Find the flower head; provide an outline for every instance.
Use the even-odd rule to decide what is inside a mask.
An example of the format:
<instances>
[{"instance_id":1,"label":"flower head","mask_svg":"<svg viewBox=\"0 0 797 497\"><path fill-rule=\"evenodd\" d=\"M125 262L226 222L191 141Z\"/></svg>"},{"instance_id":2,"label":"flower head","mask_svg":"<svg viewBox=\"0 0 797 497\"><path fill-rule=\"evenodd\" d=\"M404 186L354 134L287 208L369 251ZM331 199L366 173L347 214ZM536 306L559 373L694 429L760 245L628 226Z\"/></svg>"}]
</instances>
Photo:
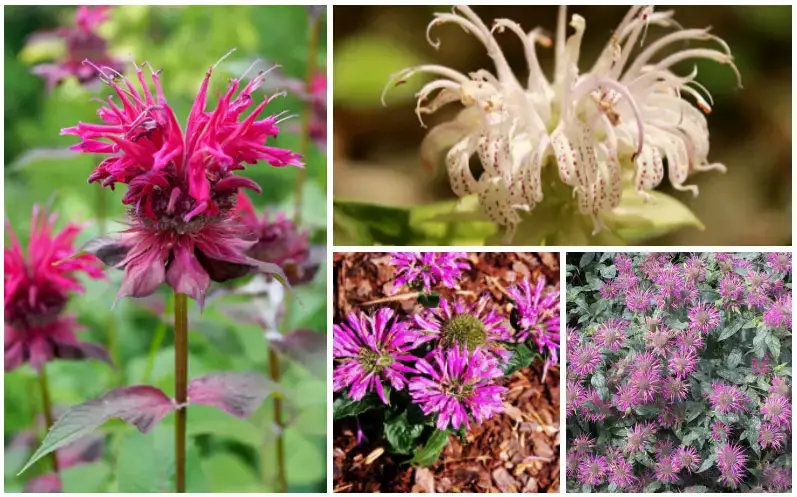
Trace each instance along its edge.
<instances>
[{"instance_id":1,"label":"flower head","mask_svg":"<svg viewBox=\"0 0 797 497\"><path fill-rule=\"evenodd\" d=\"M462 271L470 267L467 261L467 254L460 252L397 252L392 255L391 264L395 270L395 277L394 286L396 290L405 285L428 293L439 285L449 288L455 287Z\"/></svg>"},{"instance_id":2,"label":"flower head","mask_svg":"<svg viewBox=\"0 0 797 497\"><path fill-rule=\"evenodd\" d=\"M591 388L586 390L584 401L581 407L581 415L586 419L594 423L597 423L602 421L613 415L611 404L603 399L597 390Z\"/></svg>"},{"instance_id":3,"label":"flower head","mask_svg":"<svg viewBox=\"0 0 797 497\"><path fill-rule=\"evenodd\" d=\"M675 345L680 349L691 349L697 351L701 349L705 346L702 335L700 331L689 328L680 331L676 334Z\"/></svg>"},{"instance_id":4,"label":"flower head","mask_svg":"<svg viewBox=\"0 0 797 497\"><path fill-rule=\"evenodd\" d=\"M435 340L444 349L464 347L471 351L479 347L501 358L508 358L509 352L504 348L504 344L510 337L508 330L503 325L503 318L495 309L487 308L489 297L485 294L476 303L469 305L463 300L458 300L454 302L441 298L439 306L435 308L427 309L423 312L413 316L413 323L418 335L416 345Z\"/></svg>"},{"instance_id":5,"label":"flower head","mask_svg":"<svg viewBox=\"0 0 797 497\"><path fill-rule=\"evenodd\" d=\"M784 439L784 435L781 429L778 425L771 423L765 423L760 426L758 441L762 449L768 448L772 448L779 451L783 446Z\"/></svg>"},{"instance_id":6,"label":"flower head","mask_svg":"<svg viewBox=\"0 0 797 497\"><path fill-rule=\"evenodd\" d=\"M771 371L770 357L768 355L761 359L754 357L751 360L751 368L754 373L759 376L764 376L768 375Z\"/></svg>"},{"instance_id":7,"label":"flower head","mask_svg":"<svg viewBox=\"0 0 797 497\"><path fill-rule=\"evenodd\" d=\"M660 392L662 384L662 373L660 368L655 367L648 369L636 369L632 372L629 385L634 392L640 403L645 404L652 403L656 395Z\"/></svg>"},{"instance_id":8,"label":"flower head","mask_svg":"<svg viewBox=\"0 0 797 497\"><path fill-rule=\"evenodd\" d=\"M682 446L676 450L672 457L674 465L677 471L685 469L690 473L695 471L700 467L701 459L694 447L688 447Z\"/></svg>"},{"instance_id":9,"label":"flower head","mask_svg":"<svg viewBox=\"0 0 797 497\"><path fill-rule=\"evenodd\" d=\"M508 389L494 382L503 375L494 358L484 352L478 347L472 351L458 347L452 347L446 350L436 348L426 359L418 359L415 366L418 375L410 381L409 389L413 402L419 405L426 416L434 413L438 414L436 427L444 431L449 425L455 430L463 425L469 429L468 413L479 423L503 411L502 394Z\"/></svg>"},{"instance_id":10,"label":"flower head","mask_svg":"<svg viewBox=\"0 0 797 497\"><path fill-rule=\"evenodd\" d=\"M574 438L571 442L571 447L574 451L586 454L590 452L595 445L595 440L588 435L584 434L580 434Z\"/></svg>"},{"instance_id":11,"label":"flower head","mask_svg":"<svg viewBox=\"0 0 797 497\"><path fill-rule=\"evenodd\" d=\"M766 464L762 472L764 484L769 491L783 491L791 488L792 476L790 467L779 467L772 464Z\"/></svg>"},{"instance_id":12,"label":"flower head","mask_svg":"<svg viewBox=\"0 0 797 497\"><path fill-rule=\"evenodd\" d=\"M730 309L738 309L744 301L745 289L744 279L739 275L730 271L720 278L718 291L723 301L723 305Z\"/></svg>"},{"instance_id":13,"label":"flower head","mask_svg":"<svg viewBox=\"0 0 797 497\"><path fill-rule=\"evenodd\" d=\"M609 463L608 474L608 480L610 484L614 484L620 489L630 489L637 480L633 473L633 467L623 458L615 458Z\"/></svg>"},{"instance_id":14,"label":"flower head","mask_svg":"<svg viewBox=\"0 0 797 497\"><path fill-rule=\"evenodd\" d=\"M635 407L640 404L637 391L629 385L623 385L618 388L615 393L612 400L615 407L622 413L628 414Z\"/></svg>"},{"instance_id":15,"label":"flower head","mask_svg":"<svg viewBox=\"0 0 797 497\"><path fill-rule=\"evenodd\" d=\"M601 283L601 286L599 291L602 298L608 300L614 299L620 294L621 290L620 286L616 284L615 280L609 280Z\"/></svg>"},{"instance_id":16,"label":"flower head","mask_svg":"<svg viewBox=\"0 0 797 497\"><path fill-rule=\"evenodd\" d=\"M740 413L747 410L749 406L749 397L737 387L719 382L714 382L711 386L711 391L708 395L709 400L715 412L721 414Z\"/></svg>"},{"instance_id":17,"label":"flower head","mask_svg":"<svg viewBox=\"0 0 797 497\"><path fill-rule=\"evenodd\" d=\"M82 273L96 280L104 277L100 262L94 256L86 254L72 257L75 252L74 241L82 228L71 223L59 232L55 230L57 214L49 214L38 206L34 206L31 221L30 235L27 251L23 248L8 221L5 230L10 239L4 250L5 371L10 371L28 362L37 369L54 358L76 359L87 358L97 358L109 361L107 353L99 345L78 340L75 332L81 328L74 318L63 314L71 292L82 293L84 288L78 278Z\"/></svg>"},{"instance_id":18,"label":"flower head","mask_svg":"<svg viewBox=\"0 0 797 497\"><path fill-rule=\"evenodd\" d=\"M720 481L730 487L737 488L745 473L747 458L742 447L735 443L731 444L727 443L723 443L717 448L716 457L716 463L720 473Z\"/></svg>"},{"instance_id":19,"label":"flower head","mask_svg":"<svg viewBox=\"0 0 797 497\"><path fill-rule=\"evenodd\" d=\"M675 350L669 360L669 367L671 372L675 374L678 379L683 379L696 370L698 359L694 348L681 348Z\"/></svg>"},{"instance_id":20,"label":"flower head","mask_svg":"<svg viewBox=\"0 0 797 497\"><path fill-rule=\"evenodd\" d=\"M719 442L723 442L727 441L730 434L731 430L730 426L716 419L711 426L711 437L714 441Z\"/></svg>"},{"instance_id":21,"label":"flower head","mask_svg":"<svg viewBox=\"0 0 797 497\"><path fill-rule=\"evenodd\" d=\"M769 265L773 272L780 274L790 274L792 270L792 258L790 253L786 252L782 252L778 253L776 252L767 254L767 258Z\"/></svg>"},{"instance_id":22,"label":"flower head","mask_svg":"<svg viewBox=\"0 0 797 497\"><path fill-rule=\"evenodd\" d=\"M524 279L517 285L508 290L509 295L515 301L517 313L515 321L518 330L514 337L519 343L532 338L541 354L547 352L547 364L556 364L558 359L560 321L559 302L559 292L553 289L546 290L546 279L540 276L533 288L528 279Z\"/></svg>"},{"instance_id":23,"label":"flower head","mask_svg":"<svg viewBox=\"0 0 797 497\"><path fill-rule=\"evenodd\" d=\"M790 389L786 377L773 377L770 385L769 392L778 394L783 396L788 397L790 393Z\"/></svg>"},{"instance_id":24,"label":"flower head","mask_svg":"<svg viewBox=\"0 0 797 497\"><path fill-rule=\"evenodd\" d=\"M665 456L660 456L654 467L656 478L663 483L667 484L675 482L678 479L677 474L679 470L676 465L677 464L673 457L669 455L663 455Z\"/></svg>"},{"instance_id":25,"label":"flower head","mask_svg":"<svg viewBox=\"0 0 797 497\"><path fill-rule=\"evenodd\" d=\"M314 276L318 266L310 261L310 252L308 240L308 232L299 230L296 225L281 211L272 218L267 208L259 218L251 201L243 191L239 191L235 210L240 220L254 236L257 241L247 250L247 254L256 260L276 264L281 267L288 277L289 281L293 284L309 281Z\"/></svg>"},{"instance_id":26,"label":"flower head","mask_svg":"<svg viewBox=\"0 0 797 497\"><path fill-rule=\"evenodd\" d=\"M629 311L642 314L646 313L653 303L652 294L649 289L642 289L637 287L629 291L626 295L625 304Z\"/></svg>"},{"instance_id":27,"label":"flower head","mask_svg":"<svg viewBox=\"0 0 797 497\"><path fill-rule=\"evenodd\" d=\"M661 389L661 393L668 402L673 403L685 400L689 390L689 383L682 378L676 377L669 377L663 383Z\"/></svg>"},{"instance_id":28,"label":"flower head","mask_svg":"<svg viewBox=\"0 0 797 497\"><path fill-rule=\"evenodd\" d=\"M769 422L781 427L790 428L791 424L791 406L788 398L778 394L770 394L761 406L760 411L765 421Z\"/></svg>"},{"instance_id":29,"label":"flower head","mask_svg":"<svg viewBox=\"0 0 797 497\"><path fill-rule=\"evenodd\" d=\"M361 400L368 391L375 391L385 405L389 403L382 382L386 379L395 390L402 390L408 382L407 373L414 373L413 369L405 364L415 361L415 357L410 352L416 337L406 324L395 318L393 309L383 307L373 317L362 313L350 313L345 322L333 326L333 358L339 361L333 372L333 388L335 392L349 387L348 396L355 400Z\"/></svg>"},{"instance_id":30,"label":"flower head","mask_svg":"<svg viewBox=\"0 0 797 497\"><path fill-rule=\"evenodd\" d=\"M655 435L655 426L649 423L636 423L632 429L628 431L627 437L623 449L624 452L632 454L644 449L650 445L650 439Z\"/></svg>"},{"instance_id":31,"label":"flower head","mask_svg":"<svg viewBox=\"0 0 797 497\"><path fill-rule=\"evenodd\" d=\"M589 344L583 344L575 347L568 352L568 370L574 374L580 376L586 376L595 371L602 361L600 350L595 345Z\"/></svg>"},{"instance_id":32,"label":"flower head","mask_svg":"<svg viewBox=\"0 0 797 497\"><path fill-rule=\"evenodd\" d=\"M609 469L607 460L604 456L596 455L590 455L585 457L579 465L577 472L577 479L583 484L596 486L604 482L606 478Z\"/></svg>"},{"instance_id":33,"label":"flower head","mask_svg":"<svg viewBox=\"0 0 797 497\"><path fill-rule=\"evenodd\" d=\"M109 19L110 6L90 6L82 5L77 7L73 26L63 27L52 33L36 33L28 43L34 44L47 41L52 38L61 39L65 47L64 56L55 62L37 65L33 69L34 74L41 76L46 80L47 86L50 90L69 77L75 77L82 84L90 84L101 78L101 73L96 67L83 63L87 59L91 60L98 64L120 70L123 64L108 54L107 41L97 33L97 29Z\"/></svg>"},{"instance_id":34,"label":"flower head","mask_svg":"<svg viewBox=\"0 0 797 497\"><path fill-rule=\"evenodd\" d=\"M703 259L696 255L694 255L687 258L683 266L684 275L688 282L697 282L704 281L706 276L706 263Z\"/></svg>"},{"instance_id":35,"label":"flower head","mask_svg":"<svg viewBox=\"0 0 797 497\"><path fill-rule=\"evenodd\" d=\"M767 308L763 316L764 325L774 329L781 328L791 331L792 323L792 295L790 291L780 297Z\"/></svg>"},{"instance_id":36,"label":"flower head","mask_svg":"<svg viewBox=\"0 0 797 497\"><path fill-rule=\"evenodd\" d=\"M578 410L579 410L585 399L586 392L583 386L577 381L568 380L566 384L566 415L569 416L573 414Z\"/></svg>"},{"instance_id":37,"label":"flower head","mask_svg":"<svg viewBox=\"0 0 797 497\"><path fill-rule=\"evenodd\" d=\"M647 348L651 350L653 354L663 357L667 355L670 347L670 341L673 335L672 331L661 326L653 330L649 330L646 336Z\"/></svg>"},{"instance_id":38,"label":"flower head","mask_svg":"<svg viewBox=\"0 0 797 497\"><path fill-rule=\"evenodd\" d=\"M586 22L582 16L573 15L569 24L576 32L566 37L566 8L560 8L555 43L539 28L530 31L507 19L496 19L491 30L468 6L456 6L453 13L438 13L427 28L427 36L434 26L447 23L459 25L483 44L495 65L495 75L483 68L467 75L441 65L423 65L405 69L394 76L391 82L399 85L415 73L428 73L438 77L420 90L416 107L417 117L434 112L446 104L459 101L466 107L453 122L444 123L428 134L421 151L427 162L433 162L440 148L440 136L458 133L445 158L453 192L459 196L477 194L484 214L512 233L521 220L518 211L530 211L543 200L543 169L555 165L560 182L574 191L578 212L592 218L596 231L602 228L601 215L619 206L623 187L623 168L634 169L634 188L645 200L664 177L664 157L671 165L669 179L676 189L698 192L694 185L684 186L690 173L714 169L724 170L724 166L707 162L709 146L707 123L701 111L681 97L691 95L699 108L708 113L710 108L706 98L697 91L696 72L682 77L672 73L672 66L684 60L707 59L731 66L736 71L726 43L702 29L679 29L670 12L654 12L652 7L631 7L590 70L579 66L579 55ZM530 77L523 83L514 75L494 34L507 31L517 36L524 45ZM669 27L677 30L631 56L650 24ZM667 57L659 57L660 50L685 40L715 41L721 49L683 49ZM555 70L550 80L543 75L536 53L536 45L555 46ZM477 153L485 170L478 179L470 172L469 157ZM432 45L439 48L440 42L427 37Z\"/></svg>"},{"instance_id":39,"label":"flower head","mask_svg":"<svg viewBox=\"0 0 797 497\"><path fill-rule=\"evenodd\" d=\"M705 303L699 303L689 309L688 317L689 319L689 328L703 334L707 334L718 326L720 321L720 315L718 310L712 305Z\"/></svg>"},{"instance_id":40,"label":"flower head","mask_svg":"<svg viewBox=\"0 0 797 497\"><path fill-rule=\"evenodd\" d=\"M622 345L625 339L625 332L629 322L620 319L612 318L599 326L594 337L595 343L601 348L616 352Z\"/></svg>"},{"instance_id":41,"label":"flower head","mask_svg":"<svg viewBox=\"0 0 797 497\"><path fill-rule=\"evenodd\" d=\"M150 296L163 281L177 292L186 294L202 303L210 281L226 281L254 270L273 273L282 271L278 266L258 261L244 254L255 241L245 239L246 229L235 219L234 210L239 188L260 189L254 181L234 174L249 164L265 161L276 167L301 166L298 155L290 151L264 145L267 138L277 136L280 114L256 120L273 98L264 100L244 119L243 114L253 103L252 93L262 84L266 72L261 72L238 93L241 80L233 79L213 112L206 111L209 81L214 68L208 70L189 115L183 132L162 90L158 73L152 71L155 95L150 91L141 67L135 67L141 91L112 68L97 66L101 79L111 87L123 105L118 107L111 96L98 113L104 124L80 123L74 127L62 130L62 134L77 135L81 141L70 149L86 153L107 155L88 179L113 189L116 183L128 184L122 203L129 206L130 227L108 251L114 255L104 260L111 266L124 268L125 276L117 298Z\"/></svg>"}]
</instances>

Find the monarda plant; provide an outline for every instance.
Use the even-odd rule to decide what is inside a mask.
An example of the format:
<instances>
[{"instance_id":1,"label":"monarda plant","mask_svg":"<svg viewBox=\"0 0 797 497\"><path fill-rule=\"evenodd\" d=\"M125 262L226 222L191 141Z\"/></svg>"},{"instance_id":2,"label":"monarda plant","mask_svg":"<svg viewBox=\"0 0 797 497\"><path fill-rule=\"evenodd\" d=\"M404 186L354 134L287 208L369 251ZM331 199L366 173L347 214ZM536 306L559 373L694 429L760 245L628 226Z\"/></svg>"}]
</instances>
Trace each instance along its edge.
<instances>
[{"instance_id":1,"label":"monarda plant","mask_svg":"<svg viewBox=\"0 0 797 497\"><path fill-rule=\"evenodd\" d=\"M52 221L43 214L35 214L28 259L15 239L6 251L6 369L27 361L44 373L43 364L52 357L106 357L102 350L74 338L75 322L61 312L69 291L81 290L74 276L82 271L93 277L101 277L100 261L109 268L125 272L116 298L152 296L164 283L173 291L175 396L148 385L123 386L67 410L54 424L46 407L50 432L23 469L94 430L110 418L120 418L146 433L168 414L175 412L175 490L186 491L186 439L187 407L196 404L211 405L237 417L247 417L269 395L280 388L272 381L256 373L219 372L188 379L188 299L203 307L211 282L227 282L255 273L265 274L289 286L289 280L299 282L313 274L302 265L307 257L307 239L285 218L259 220L239 190L261 190L253 180L236 174L247 166L264 162L276 167L302 166L300 154L267 145L268 140L278 135L283 113L264 114L274 98L257 99L256 92L267 74L261 70L244 85L234 78L209 110L210 81L215 66L208 69L183 126L167 100L158 71L135 66L135 83L109 66L85 60L84 64L114 92L98 110L99 123L80 123L61 132L78 138L72 150L104 157L87 181L112 189L125 184L122 202L128 209L127 230L89 241L77 254L71 246L77 229L70 226L60 235L52 234ZM284 467L280 487L284 491ZM46 377L41 375L44 390Z\"/></svg>"},{"instance_id":2,"label":"monarda plant","mask_svg":"<svg viewBox=\"0 0 797 497\"><path fill-rule=\"evenodd\" d=\"M790 253L750 254L589 254L571 254L567 267L567 486L569 491L599 492L781 492L791 490L791 348L792 278Z\"/></svg>"},{"instance_id":3,"label":"monarda plant","mask_svg":"<svg viewBox=\"0 0 797 497\"><path fill-rule=\"evenodd\" d=\"M440 296L437 290L456 287L463 271L472 271L467 254L458 252L394 253L388 264L393 274L394 296L372 302L381 305L355 310L333 327L333 387L336 394L333 411L333 419L359 416L369 411L380 411L384 422L382 433L389 451L404 456L413 464L433 465L448 442L450 433L464 438L468 430L504 410L505 379L537 358L544 358L546 368L558 362L559 334L559 294L541 276L533 282L522 280L506 291L513 301L511 312L507 313L494 304L488 293L474 298ZM417 300L416 311L404 318L388 305L395 302Z\"/></svg>"}]
</instances>

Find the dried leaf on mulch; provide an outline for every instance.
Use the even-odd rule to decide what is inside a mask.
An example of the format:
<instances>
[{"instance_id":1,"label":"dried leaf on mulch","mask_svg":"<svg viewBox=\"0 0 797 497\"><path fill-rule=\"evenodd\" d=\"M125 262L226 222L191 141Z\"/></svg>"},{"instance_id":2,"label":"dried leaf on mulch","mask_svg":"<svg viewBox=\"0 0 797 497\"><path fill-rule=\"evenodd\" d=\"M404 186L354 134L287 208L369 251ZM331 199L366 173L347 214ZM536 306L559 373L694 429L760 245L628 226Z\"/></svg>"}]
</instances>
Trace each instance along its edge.
<instances>
[{"instance_id":1,"label":"dried leaf on mulch","mask_svg":"<svg viewBox=\"0 0 797 497\"><path fill-rule=\"evenodd\" d=\"M381 436L381 418L367 413L358 418L368 442L356 444L357 422L352 418L334 422L334 464L333 475L335 492L409 492L418 493L501 492L508 493L559 492L559 367L550 368L545 381L541 381L542 364L538 362L515 373L505 384L509 390L505 400L505 412L478 425L473 423L464 443L453 436L437 463L428 468L415 468L407 463L409 457L390 454ZM416 300L402 289L394 295L392 270L388 264L390 257L387 253L335 253L334 258L334 307L336 323L352 310L370 310L387 305L404 314L412 314L420 308ZM464 273L457 288L439 290L444 298L460 297L473 301L486 292L492 295L494 304L508 316L512 305L505 291L519 280L530 277L534 281L541 276L558 289L559 279L559 254L541 253L470 253L471 270Z\"/></svg>"}]
</instances>

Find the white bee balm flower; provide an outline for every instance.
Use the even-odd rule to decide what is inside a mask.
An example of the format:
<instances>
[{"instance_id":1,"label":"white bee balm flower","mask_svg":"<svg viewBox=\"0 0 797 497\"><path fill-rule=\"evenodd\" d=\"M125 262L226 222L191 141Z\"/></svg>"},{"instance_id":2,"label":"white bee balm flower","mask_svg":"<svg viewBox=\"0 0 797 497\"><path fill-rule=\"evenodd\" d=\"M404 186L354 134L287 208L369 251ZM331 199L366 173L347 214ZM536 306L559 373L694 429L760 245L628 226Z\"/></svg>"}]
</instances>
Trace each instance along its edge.
<instances>
[{"instance_id":1,"label":"white bee balm flower","mask_svg":"<svg viewBox=\"0 0 797 497\"><path fill-rule=\"evenodd\" d=\"M681 77L673 73L671 67L684 60L707 59L731 66L741 86L739 74L726 43L705 29L683 29L672 18L673 12L654 12L653 7L632 6L589 71L579 70L579 51L586 24L585 18L573 14L569 25L576 31L566 39L566 7L560 7L555 42L554 79L548 80L542 72L536 54L537 45L550 48L554 43L539 27L527 33L513 20L497 19L490 30L468 6L456 6L451 13L437 13L427 28L427 40L437 49L441 41L431 39L431 28L444 23L458 24L484 45L495 66L495 74L483 69L466 75L442 65L422 65L405 69L390 80L396 86L417 72L437 76L417 93L416 113L423 124L423 115L433 113L442 106L457 101L466 107L456 119L433 128L422 143L422 155L427 158L442 136L458 136L445 158L453 192L460 197L477 194L482 211L493 221L506 228L509 240L522 219L517 211L530 211L544 199L541 177L544 166L556 164L560 181L572 188L580 213L592 217L595 234L602 228L601 214L619 206L623 184L623 168L633 169L634 190L646 200L664 177L664 160L668 165L668 177L674 188L698 193L697 186L684 184L692 172L715 169L725 171L724 165L708 162L709 138L705 113L711 112L711 94L695 80L698 71ZM515 76L493 34L509 31L522 40L529 74L524 86ZM656 57L665 49L686 41L714 41L719 48L683 48L664 57ZM646 32L651 24L675 30L645 47ZM485 171L475 179L469 167L469 158L477 153ZM631 57L637 45L644 47Z\"/></svg>"}]
</instances>

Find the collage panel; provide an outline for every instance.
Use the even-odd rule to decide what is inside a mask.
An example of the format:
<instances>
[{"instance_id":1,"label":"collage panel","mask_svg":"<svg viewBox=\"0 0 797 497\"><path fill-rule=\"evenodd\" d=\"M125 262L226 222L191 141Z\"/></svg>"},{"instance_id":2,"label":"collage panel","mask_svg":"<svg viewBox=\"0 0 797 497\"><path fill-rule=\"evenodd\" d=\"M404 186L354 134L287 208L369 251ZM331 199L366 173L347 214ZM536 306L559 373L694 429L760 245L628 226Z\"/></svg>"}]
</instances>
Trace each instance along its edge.
<instances>
[{"instance_id":1,"label":"collage panel","mask_svg":"<svg viewBox=\"0 0 797 497\"><path fill-rule=\"evenodd\" d=\"M566 255L566 484L568 492L792 492L792 255L786 252L622 253L571 252Z\"/></svg>"},{"instance_id":2,"label":"collage panel","mask_svg":"<svg viewBox=\"0 0 797 497\"><path fill-rule=\"evenodd\" d=\"M506 493L558 492L560 487L559 286L559 253L421 252L338 252L333 255L334 306L333 313L333 491L363 493L381 492Z\"/></svg>"},{"instance_id":3,"label":"collage panel","mask_svg":"<svg viewBox=\"0 0 797 497\"><path fill-rule=\"evenodd\" d=\"M333 31L335 148L333 189L335 246L491 246L509 244L527 246L788 246L792 244L791 182L791 6L595 6L522 5L434 6L340 6Z\"/></svg>"},{"instance_id":4,"label":"collage panel","mask_svg":"<svg viewBox=\"0 0 797 497\"><path fill-rule=\"evenodd\" d=\"M4 163L4 493L321 493L327 489L327 334L326 104L327 10L322 6L236 5L16 5L4 7L5 86Z\"/></svg>"}]
</instances>

